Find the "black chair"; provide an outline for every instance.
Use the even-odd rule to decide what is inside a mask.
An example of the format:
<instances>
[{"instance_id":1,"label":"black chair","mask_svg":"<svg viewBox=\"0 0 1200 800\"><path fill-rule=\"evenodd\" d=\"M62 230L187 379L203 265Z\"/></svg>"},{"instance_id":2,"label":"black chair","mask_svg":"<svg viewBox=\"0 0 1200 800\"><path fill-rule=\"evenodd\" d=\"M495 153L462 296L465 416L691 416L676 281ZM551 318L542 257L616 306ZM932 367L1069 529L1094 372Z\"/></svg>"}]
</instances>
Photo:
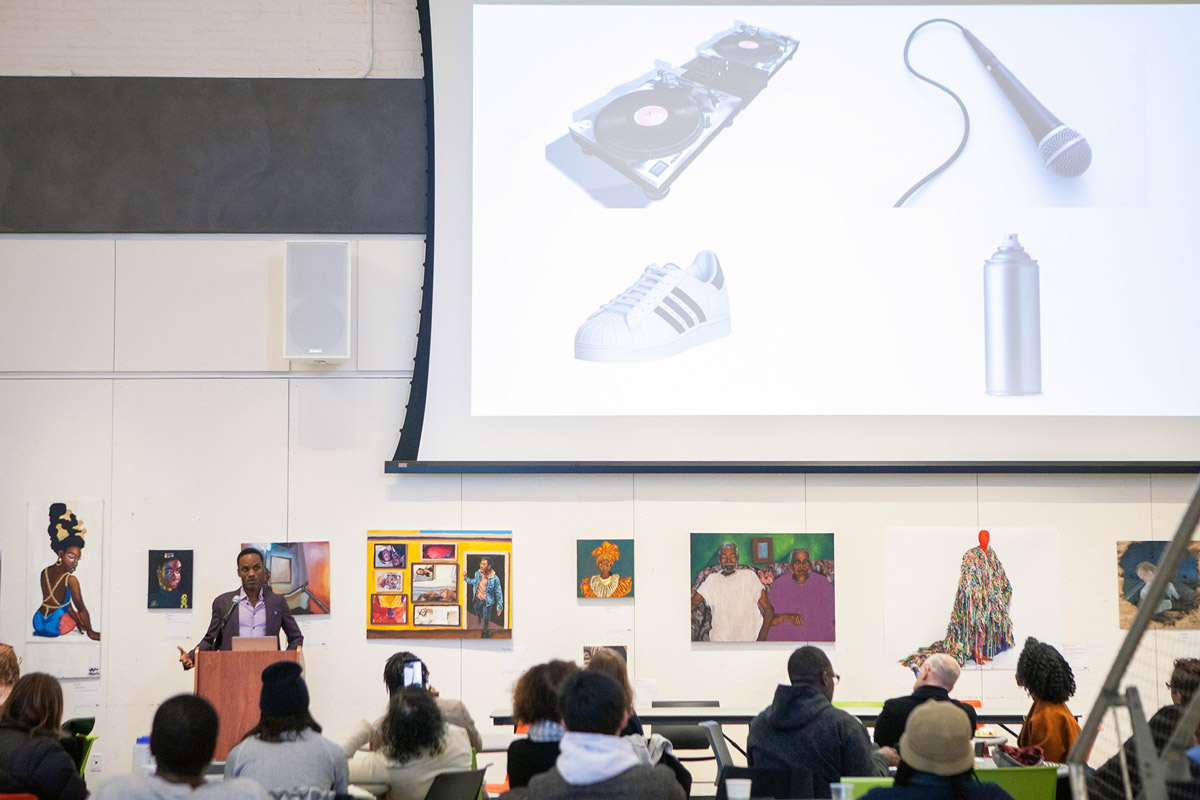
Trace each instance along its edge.
<instances>
[{"instance_id":1,"label":"black chair","mask_svg":"<svg viewBox=\"0 0 1200 800\"><path fill-rule=\"evenodd\" d=\"M425 796L425 800L476 800L480 793L484 779L485 767L473 770L443 772L437 775Z\"/></svg>"},{"instance_id":2,"label":"black chair","mask_svg":"<svg viewBox=\"0 0 1200 800\"><path fill-rule=\"evenodd\" d=\"M830 798L829 784L805 770L797 770L730 766L723 769L718 779L716 800L728 800L726 780L732 778L749 778L751 782L751 797L793 798Z\"/></svg>"},{"instance_id":3,"label":"black chair","mask_svg":"<svg viewBox=\"0 0 1200 800\"><path fill-rule=\"evenodd\" d=\"M705 729L696 724L652 724L652 732L657 733L670 741L676 756L681 762L709 761L715 759L715 753L711 750L708 734ZM719 700L656 700L651 703L652 708L708 708L719 707ZM686 750L697 751L707 751L705 756L684 756L679 753Z\"/></svg>"}]
</instances>

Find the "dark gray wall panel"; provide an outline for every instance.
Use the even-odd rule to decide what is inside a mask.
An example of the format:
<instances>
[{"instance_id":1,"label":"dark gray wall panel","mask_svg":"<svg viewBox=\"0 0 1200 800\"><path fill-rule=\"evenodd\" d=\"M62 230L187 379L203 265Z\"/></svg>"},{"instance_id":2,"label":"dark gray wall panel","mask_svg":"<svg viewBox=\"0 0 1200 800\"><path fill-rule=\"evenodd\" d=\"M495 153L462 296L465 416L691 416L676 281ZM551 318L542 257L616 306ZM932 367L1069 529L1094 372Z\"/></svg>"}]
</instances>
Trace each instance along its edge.
<instances>
[{"instance_id":1,"label":"dark gray wall panel","mask_svg":"<svg viewBox=\"0 0 1200 800\"><path fill-rule=\"evenodd\" d=\"M426 221L426 113L422 80L91 78L40 78L0 77L0 233L424 233Z\"/></svg>"}]
</instances>

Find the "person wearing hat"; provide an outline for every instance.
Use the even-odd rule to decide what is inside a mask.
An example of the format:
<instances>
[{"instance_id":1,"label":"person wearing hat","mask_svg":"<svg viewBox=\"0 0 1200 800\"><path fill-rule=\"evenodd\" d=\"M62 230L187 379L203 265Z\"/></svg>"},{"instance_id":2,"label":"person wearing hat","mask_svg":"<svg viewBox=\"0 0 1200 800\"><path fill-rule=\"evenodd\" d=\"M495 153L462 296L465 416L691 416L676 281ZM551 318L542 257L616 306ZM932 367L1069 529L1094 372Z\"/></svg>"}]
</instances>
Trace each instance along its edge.
<instances>
[{"instance_id":1,"label":"person wearing hat","mask_svg":"<svg viewBox=\"0 0 1200 800\"><path fill-rule=\"evenodd\" d=\"M899 742L900 762L893 787L873 789L864 796L872 800L901 800L907 798L919 798L923 800L1012 800L1011 796L996 784L977 781L974 772L973 728L966 713L953 702L928 700L910 712Z\"/></svg>"},{"instance_id":2,"label":"person wearing hat","mask_svg":"<svg viewBox=\"0 0 1200 800\"><path fill-rule=\"evenodd\" d=\"M225 776L252 778L270 792L310 788L342 794L347 792L349 779L347 760L340 746L321 735L321 727L309 713L309 696L300 665L290 661L279 661L263 669L260 699L261 719L227 755Z\"/></svg>"}]
</instances>

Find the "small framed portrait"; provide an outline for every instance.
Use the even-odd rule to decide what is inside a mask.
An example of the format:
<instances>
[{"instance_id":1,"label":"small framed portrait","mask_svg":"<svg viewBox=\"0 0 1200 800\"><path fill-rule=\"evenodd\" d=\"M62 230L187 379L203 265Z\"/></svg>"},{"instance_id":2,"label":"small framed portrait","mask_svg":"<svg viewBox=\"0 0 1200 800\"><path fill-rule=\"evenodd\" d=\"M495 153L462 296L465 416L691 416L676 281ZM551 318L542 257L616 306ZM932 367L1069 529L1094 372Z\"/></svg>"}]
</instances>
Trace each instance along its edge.
<instances>
[{"instance_id":1,"label":"small framed portrait","mask_svg":"<svg viewBox=\"0 0 1200 800\"><path fill-rule=\"evenodd\" d=\"M421 560L455 560L457 557L457 543L423 543L421 546Z\"/></svg>"},{"instance_id":2,"label":"small framed portrait","mask_svg":"<svg viewBox=\"0 0 1200 800\"><path fill-rule=\"evenodd\" d=\"M407 623L408 596L404 594L372 594L371 599L371 623L381 625L402 625Z\"/></svg>"},{"instance_id":3,"label":"small framed portrait","mask_svg":"<svg viewBox=\"0 0 1200 800\"><path fill-rule=\"evenodd\" d=\"M380 571L375 575L376 591L381 592L404 592L404 572Z\"/></svg>"},{"instance_id":4,"label":"small framed portrait","mask_svg":"<svg viewBox=\"0 0 1200 800\"><path fill-rule=\"evenodd\" d=\"M150 550L148 561L148 580L147 609L186 609L192 606L193 550Z\"/></svg>"},{"instance_id":5,"label":"small framed portrait","mask_svg":"<svg viewBox=\"0 0 1200 800\"><path fill-rule=\"evenodd\" d=\"M413 625L418 626L461 627L461 608L457 605L414 605Z\"/></svg>"},{"instance_id":6,"label":"small framed portrait","mask_svg":"<svg viewBox=\"0 0 1200 800\"><path fill-rule=\"evenodd\" d=\"M407 550L404 544L374 544L374 567L378 569L403 569L407 567Z\"/></svg>"},{"instance_id":7,"label":"small framed portrait","mask_svg":"<svg viewBox=\"0 0 1200 800\"><path fill-rule=\"evenodd\" d=\"M774 540L770 537L753 537L751 540L751 560L753 564L760 565L771 564L774 559L774 553L773 548Z\"/></svg>"}]
</instances>

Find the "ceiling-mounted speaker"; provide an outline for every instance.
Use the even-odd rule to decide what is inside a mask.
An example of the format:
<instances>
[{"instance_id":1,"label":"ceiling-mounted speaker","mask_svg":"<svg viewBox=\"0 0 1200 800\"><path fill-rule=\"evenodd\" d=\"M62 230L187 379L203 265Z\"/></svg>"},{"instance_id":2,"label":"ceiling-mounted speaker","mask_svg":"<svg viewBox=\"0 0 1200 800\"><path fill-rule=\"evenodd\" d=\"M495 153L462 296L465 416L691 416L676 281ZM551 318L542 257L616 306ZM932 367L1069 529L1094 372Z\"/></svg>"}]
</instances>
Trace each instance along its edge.
<instances>
[{"instance_id":1,"label":"ceiling-mounted speaker","mask_svg":"<svg viewBox=\"0 0 1200 800\"><path fill-rule=\"evenodd\" d=\"M348 360L351 354L351 243L343 241L286 241L284 332L284 359L321 362Z\"/></svg>"}]
</instances>

